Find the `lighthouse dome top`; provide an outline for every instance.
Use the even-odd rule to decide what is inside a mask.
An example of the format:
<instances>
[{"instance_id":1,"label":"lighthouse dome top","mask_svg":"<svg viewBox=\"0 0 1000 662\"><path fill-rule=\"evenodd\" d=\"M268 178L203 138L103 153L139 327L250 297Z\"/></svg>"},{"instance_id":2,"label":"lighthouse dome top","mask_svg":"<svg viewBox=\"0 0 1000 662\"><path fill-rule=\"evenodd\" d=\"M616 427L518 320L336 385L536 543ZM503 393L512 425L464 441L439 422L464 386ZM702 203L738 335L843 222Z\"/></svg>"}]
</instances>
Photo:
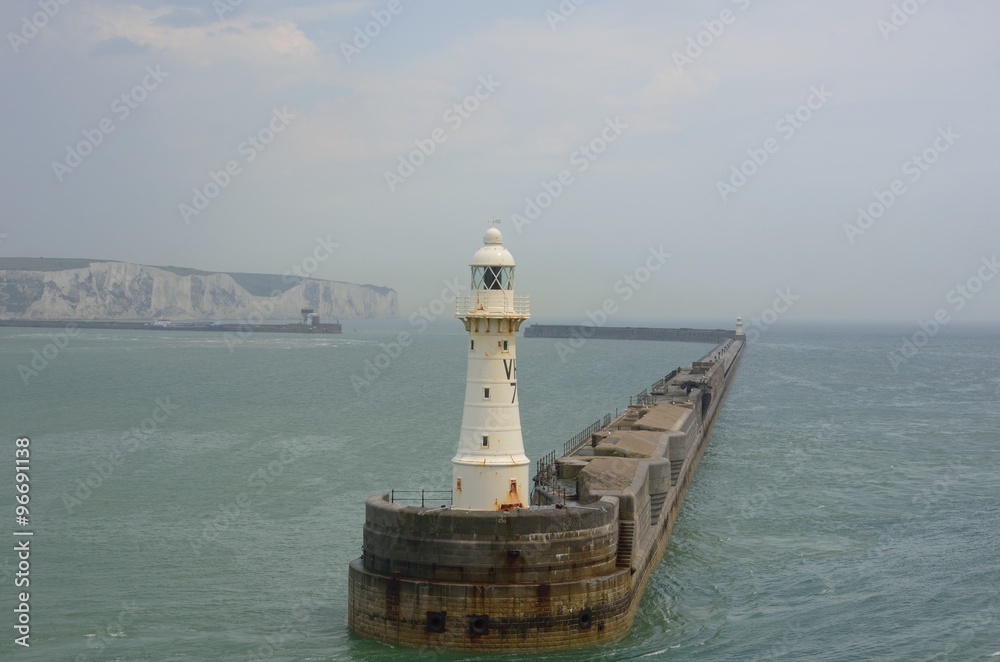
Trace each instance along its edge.
<instances>
[{"instance_id":1,"label":"lighthouse dome top","mask_svg":"<svg viewBox=\"0 0 1000 662\"><path fill-rule=\"evenodd\" d=\"M483 239L484 244L474 255L470 264L472 266L515 266L515 262L510 252L502 244L503 240L501 232L495 227L490 227L486 232Z\"/></svg>"}]
</instances>

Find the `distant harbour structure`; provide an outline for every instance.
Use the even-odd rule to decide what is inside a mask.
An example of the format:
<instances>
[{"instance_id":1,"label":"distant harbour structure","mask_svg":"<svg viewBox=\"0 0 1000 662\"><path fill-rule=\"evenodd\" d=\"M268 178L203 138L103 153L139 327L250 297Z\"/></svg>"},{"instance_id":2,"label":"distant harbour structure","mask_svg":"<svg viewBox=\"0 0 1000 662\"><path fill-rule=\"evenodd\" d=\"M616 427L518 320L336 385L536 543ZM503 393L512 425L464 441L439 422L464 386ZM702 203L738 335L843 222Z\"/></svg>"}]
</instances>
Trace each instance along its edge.
<instances>
[{"instance_id":1,"label":"distant harbour structure","mask_svg":"<svg viewBox=\"0 0 1000 662\"><path fill-rule=\"evenodd\" d=\"M301 308L302 324L308 326L316 326L319 324L320 318L319 314L312 308Z\"/></svg>"},{"instance_id":2,"label":"distant harbour structure","mask_svg":"<svg viewBox=\"0 0 1000 662\"><path fill-rule=\"evenodd\" d=\"M721 343L741 332L743 323L739 322L736 334L732 330L720 329L641 327L625 327L599 326L584 324L533 324L525 328L524 338L563 338L584 340L595 339L663 341L676 342Z\"/></svg>"},{"instance_id":3,"label":"distant harbour structure","mask_svg":"<svg viewBox=\"0 0 1000 662\"><path fill-rule=\"evenodd\" d=\"M689 367L673 370L634 398L620 415L607 415L564 444L560 455L553 452L537 460L535 476L529 481L529 460L524 452L517 392L516 333L530 316L528 297L514 296L514 261L497 227L490 227L471 261L470 291L457 299L456 314L468 333L466 386L463 413L450 490L391 490L366 500L362 555L349 565L348 626L355 634L398 646L488 652L576 649L612 642L628 634L651 570L659 563L696 467L746 344L740 328L723 336L719 345Z\"/></svg>"}]
</instances>

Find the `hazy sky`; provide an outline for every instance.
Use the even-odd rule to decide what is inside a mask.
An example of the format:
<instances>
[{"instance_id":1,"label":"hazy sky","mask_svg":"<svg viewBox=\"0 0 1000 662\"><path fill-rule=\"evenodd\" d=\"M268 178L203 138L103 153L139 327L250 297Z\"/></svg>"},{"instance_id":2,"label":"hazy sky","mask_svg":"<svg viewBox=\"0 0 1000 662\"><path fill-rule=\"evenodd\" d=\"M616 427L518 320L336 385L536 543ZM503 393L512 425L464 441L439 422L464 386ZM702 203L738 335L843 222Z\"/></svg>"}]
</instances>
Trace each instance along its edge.
<instances>
[{"instance_id":1,"label":"hazy sky","mask_svg":"<svg viewBox=\"0 0 1000 662\"><path fill-rule=\"evenodd\" d=\"M518 265L518 293L531 295L533 317L581 318L611 299L615 319L721 320L765 314L782 291L782 319L894 320L916 324L943 310L950 321L1000 321L996 176L1000 151L999 4L989 0L703 1L334 2L259 0L140 0L122 3L85 0L6 0L0 5L3 141L0 255L101 258L213 270L275 272L317 264L316 277L394 287L404 316L436 298L449 278L467 284L467 264L491 218L496 218Z\"/></svg>"}]
</instances>

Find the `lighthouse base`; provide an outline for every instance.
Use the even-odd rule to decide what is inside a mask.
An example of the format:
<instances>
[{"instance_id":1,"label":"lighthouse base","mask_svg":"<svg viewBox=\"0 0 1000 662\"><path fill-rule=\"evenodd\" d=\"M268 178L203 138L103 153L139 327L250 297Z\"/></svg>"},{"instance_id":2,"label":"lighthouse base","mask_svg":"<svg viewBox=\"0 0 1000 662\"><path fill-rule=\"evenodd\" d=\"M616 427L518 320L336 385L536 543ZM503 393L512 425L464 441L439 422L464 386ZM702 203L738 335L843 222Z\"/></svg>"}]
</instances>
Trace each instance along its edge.
<instances>
[{"instance_id":1,"label":"lighthouse base","mask_svg":"<svg viewBox=\"0 0 1000 662\"><path fill-rule=\"evenodd\" d=\"M453 503L452 508L456 510L479 510L490 511L511 510L524 507L530 504L529 479L529 461L526 456L521 455L517 460L523 460L517 466L507 463L490 465L475 461L475 457L459 456L454 459Z\"/></svg>"},{"instance_id":2,"label":"lighthouse base","mask_svg":"<svg viewBox=\"0 0 1000 662\"><path fill-rule=\"evenodd\" d=\"M351 563L349 571L349 626L357 635L404 646L484 651L563 649L590 646L619 639L628 632L637 605L630 569L618 567L618 499L606 498L585 508L544 506L501 513L442 509L431 510L389 503L385 494L367 500L364 556Z\"/></svg>"}]
</instances>

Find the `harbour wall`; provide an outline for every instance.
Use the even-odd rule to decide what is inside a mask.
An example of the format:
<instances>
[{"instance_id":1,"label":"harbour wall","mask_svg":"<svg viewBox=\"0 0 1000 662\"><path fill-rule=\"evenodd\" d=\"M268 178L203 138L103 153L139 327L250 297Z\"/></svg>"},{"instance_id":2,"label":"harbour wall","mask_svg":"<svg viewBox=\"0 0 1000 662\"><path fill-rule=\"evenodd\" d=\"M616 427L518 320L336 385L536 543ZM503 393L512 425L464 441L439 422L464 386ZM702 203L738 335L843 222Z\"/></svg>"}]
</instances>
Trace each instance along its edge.
<instances>
[{"instance_id":1,"label":"harbour wall","mask_svg":"<svg viewBox=\"0 0 1000 662\"><path fill-rule=\"evenodd\" d=\"M524 338L564 338L632 340L644 340L711 343L717 344L734 337L734 331L723 329L668 328L642 327L615 327L580 325L547 325L533 324L525 328Z\"/></svg>"}]
</instances>

